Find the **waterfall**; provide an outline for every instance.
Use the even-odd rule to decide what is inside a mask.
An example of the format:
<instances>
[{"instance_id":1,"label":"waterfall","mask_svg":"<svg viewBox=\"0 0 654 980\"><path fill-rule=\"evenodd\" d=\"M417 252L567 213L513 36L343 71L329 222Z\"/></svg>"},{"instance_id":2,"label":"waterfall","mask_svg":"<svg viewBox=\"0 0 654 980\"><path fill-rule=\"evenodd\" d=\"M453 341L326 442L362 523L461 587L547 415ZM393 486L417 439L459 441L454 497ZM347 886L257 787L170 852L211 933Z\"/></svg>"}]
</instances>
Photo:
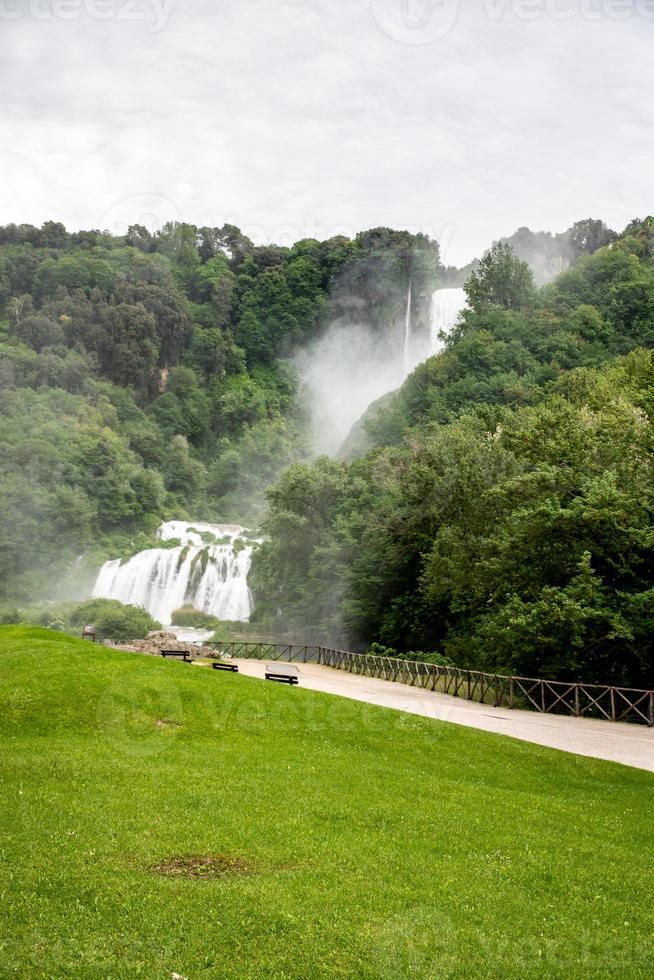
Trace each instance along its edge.
<instances>
[{"instance_id":1,"label":"waterfall","mask_svg":"<svg viewBox=\"0 0 654 980\"><path fill-rule=\"evenodd\" d=\"M154 548L141 552L124 562L120 559L107 561L101 568L92 595L96 597L115 599L123 603L141 606L163 625L170 625L173 611L183 606L190 606L223 620L246 621L252 613L252 597L247 581L253 548L249 545L236 546L237 541L246 530L237 525L224 525L171 521L160 525L156 536L161 542L179 540L180 545L170 548Z\"/></svg>"},{"instance_id":2,"label":"waterfall","mask_svg":"<svg viewBox=\"0 0 654 980\"><path fill-rule=\"evenodd\" d=\"M432 296L430 312L431 330L431 350L433 355L442 349L442 341L438 338L441 332L447 334L454 327L461 312L465 307L467 302L467 297L464 288L443 288L435 291Z\"/></svg>"},{"instance_id":3,"label":"waterfall","mask_svg":"<svg viewBox=\"0 0 654 980\"><path fill-rule=\"evenodd\" d=\"M412 282L410 278L408 289L406 311L405 315L404 336L404 371L406 377L411 372L411 330Z\"/></svg>"},{"instance_id":4,"label":"waterfall","mask_svg":"<svg viewBox=\"0 0 654 980\"><path fill-rule=\"evenodd\" d=\"M407 287L402 287L399 307L383 328L375 328L369 323L356 321L356 307L353 307L353 319L343 316L334 321L322 335L296 355L295 359L310 419L313 449L317 453L338 454L354 428L371 404L386 394L399 388L410 373L422 362L438 351L436 336L439 331L451 329L461 308L465 305L465 295L462 289L440 289L433 294L429 320L420 289L410 279Z\"/></svg>"}]
</instances>

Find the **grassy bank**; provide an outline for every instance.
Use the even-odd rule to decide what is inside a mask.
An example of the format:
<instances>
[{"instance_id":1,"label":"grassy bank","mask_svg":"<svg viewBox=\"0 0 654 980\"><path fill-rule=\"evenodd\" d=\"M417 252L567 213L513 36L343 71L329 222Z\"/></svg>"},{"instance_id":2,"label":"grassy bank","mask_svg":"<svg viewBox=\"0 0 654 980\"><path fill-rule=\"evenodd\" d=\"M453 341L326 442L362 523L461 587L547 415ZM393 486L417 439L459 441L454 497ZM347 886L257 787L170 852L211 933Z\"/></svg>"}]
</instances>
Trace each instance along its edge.
<instances>
[{"instance_id":1,"label":"grassy bank","mask_svg":"<svg viewBox=\"0 0 654 980\"><path fill-rule=\"evenodd\" d=\"M354 702L143 656L102 649L44 629L0 628L0 724L3 806L0 815L0 977L146 977L324 977L650 977L654 950L652 910L654 777L646 773Z\"/></svg>"}]
</instances>

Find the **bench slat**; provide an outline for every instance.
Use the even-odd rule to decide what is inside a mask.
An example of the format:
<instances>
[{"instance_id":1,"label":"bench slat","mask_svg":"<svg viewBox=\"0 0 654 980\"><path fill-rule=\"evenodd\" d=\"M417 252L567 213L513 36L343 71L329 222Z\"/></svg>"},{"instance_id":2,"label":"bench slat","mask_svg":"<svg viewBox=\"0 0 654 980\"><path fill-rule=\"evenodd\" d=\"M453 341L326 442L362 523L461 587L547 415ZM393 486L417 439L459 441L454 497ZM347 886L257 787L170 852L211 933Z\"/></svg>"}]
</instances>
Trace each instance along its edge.
<instances>
[{"instance_id":1,"label":"bench slat","mask_svg":"<svg viewBox=\"0 0 654 980\"><path fill-rule=\"evenodd\" d=\"M186 662L190 662L190 656L187 651L175 650L161 650L161 656L164 658L172 657L181 658Z\"/></svg>"},{"instance_id":2,"label":"bench slat","mask_svg":"<svg viewBox=\"0 0 654 980\"><path fill-rule=\"evenodd\" d=\"M293 686L299 684L299 674L298 670L295 666L289 665L268 664L266 667L265 678L268 680L280 683L285 683Z\"/></svg>"}]
</instances>

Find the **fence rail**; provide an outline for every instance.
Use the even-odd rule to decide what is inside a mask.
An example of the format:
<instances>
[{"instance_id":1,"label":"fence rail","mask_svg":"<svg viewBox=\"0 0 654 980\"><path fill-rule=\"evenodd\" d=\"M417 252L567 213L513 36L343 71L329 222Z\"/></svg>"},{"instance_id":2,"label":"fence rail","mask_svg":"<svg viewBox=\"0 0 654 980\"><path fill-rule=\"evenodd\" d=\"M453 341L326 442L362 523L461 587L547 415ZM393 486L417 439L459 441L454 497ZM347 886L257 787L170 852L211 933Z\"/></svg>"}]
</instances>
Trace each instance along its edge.
<instances>
[{"instance_id":1,"label":"fence rail","mask_svg":"<svg viewBox=\"0 0 654 980\"><path fill-rule=\"evenodd\" d=\"M218 654L242 659L262 659L321 664L332 668L414 686L499 707L519 708L541 712L600 718L613 722L628 721L654 727L654 691L491 674L477 671L393 658L348 652L316 645L210 641L207 645L215 648Z\"/></svg>"}]
</instances>

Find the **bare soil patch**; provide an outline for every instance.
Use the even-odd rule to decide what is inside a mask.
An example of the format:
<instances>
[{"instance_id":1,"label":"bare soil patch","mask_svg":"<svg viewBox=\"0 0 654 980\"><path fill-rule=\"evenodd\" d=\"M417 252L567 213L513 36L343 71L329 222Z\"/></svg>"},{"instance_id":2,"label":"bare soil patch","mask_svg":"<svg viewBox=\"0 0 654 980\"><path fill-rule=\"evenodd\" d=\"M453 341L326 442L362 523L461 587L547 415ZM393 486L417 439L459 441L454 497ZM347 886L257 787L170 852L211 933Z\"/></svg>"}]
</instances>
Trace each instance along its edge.
<instances>
[{"instance_id":1,"label":"bare soil patch","mask_svg":"<svg viewBox=\"0 0 654 980\"><path fill-rule=\"evenodd\" d=\"M155 864L150 869L155 873L168 877L202 879L213 879L236 875L246 875L253 874L255 869L252 864L241 858L225 854L196 854L173 856Z\"/></svg>"}]
</instances>

